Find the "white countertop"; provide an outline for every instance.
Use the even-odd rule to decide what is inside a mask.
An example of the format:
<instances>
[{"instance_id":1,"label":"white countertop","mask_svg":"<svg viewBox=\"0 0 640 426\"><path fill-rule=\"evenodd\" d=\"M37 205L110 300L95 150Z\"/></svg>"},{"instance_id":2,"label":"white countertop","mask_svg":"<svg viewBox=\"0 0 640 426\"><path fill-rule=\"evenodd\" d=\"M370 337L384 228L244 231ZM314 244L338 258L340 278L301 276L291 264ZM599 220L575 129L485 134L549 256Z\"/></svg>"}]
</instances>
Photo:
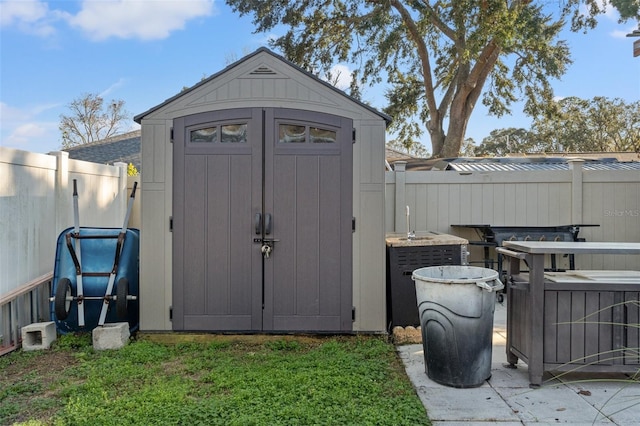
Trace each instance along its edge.
<instances>
[{"instance_id":1,"label":"white countertop","mask_svg":"<svg viewBox=\"0 0 640 426\"><path fill-rule=\"evenodd\" d=\"M640 283L640 271L628 270L569 270L571 271L559 272L545 272L545 278L551 281L562 283L585 282L598 282L616 284L633 284Z\"/></svg>"},{"instance_id":2,"label":"white countertop","mask_svg":"<svg viewBox=\"0 0 640 426\"><path fill-rule=\"evenodd\" d=\"M504 241L503 246L510 249L532 254L568 254L589 253L612 254L640 254L640 243L624 242L590 242L534 241Z\"/></svg>"}]
</instances>

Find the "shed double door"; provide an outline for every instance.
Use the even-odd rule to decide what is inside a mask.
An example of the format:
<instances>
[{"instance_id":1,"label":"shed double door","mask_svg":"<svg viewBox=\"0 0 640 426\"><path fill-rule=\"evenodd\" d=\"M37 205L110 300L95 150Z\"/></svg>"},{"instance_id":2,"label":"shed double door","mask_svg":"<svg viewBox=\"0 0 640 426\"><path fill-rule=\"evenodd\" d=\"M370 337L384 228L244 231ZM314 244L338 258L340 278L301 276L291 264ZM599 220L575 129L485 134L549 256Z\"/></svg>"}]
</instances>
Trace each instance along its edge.
<instances>
[{"instance_id":1,"label":"shed double door","mask_svg":"<svg viewBox=\"0 0 640 426\"><path fill-rule=\"evenodd\" d=\"M269 332L276 331L351 331L352 325L352 121L346 118L313 112L279 108L244 108L203 113L174 119L173 258L173 329L180 330Z\"/></svg>"}]
</instances>

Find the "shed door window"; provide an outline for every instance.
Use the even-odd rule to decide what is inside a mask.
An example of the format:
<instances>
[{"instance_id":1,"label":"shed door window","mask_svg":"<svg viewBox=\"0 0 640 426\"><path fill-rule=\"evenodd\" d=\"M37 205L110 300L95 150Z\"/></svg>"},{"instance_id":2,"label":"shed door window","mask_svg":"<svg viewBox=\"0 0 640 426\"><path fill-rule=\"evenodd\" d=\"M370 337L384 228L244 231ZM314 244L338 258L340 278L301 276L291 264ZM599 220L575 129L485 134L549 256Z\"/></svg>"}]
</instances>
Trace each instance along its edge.
<instances>
[{"instance_id":1,"label":"shed door window","mask_svg":"<svg viewBox=\"0 0 640 426\"><path fill-rule=\"evenodd\" d=\"M247 123L241 123L239 124L227 124L203 128L190 131L190 137L189 139L191 143L247 143Z\"/></svg>"},{"instance_id":2,"label":"shed door window","mask_svg":"<svg viewBox=\"0 0 640 426\"><path fill-rule=\"evenodd\" d=\"M279 127L279 143L306 143L306 127L297 125L289 124L281 124Z\"/></svg>"},{"instance_id":3,"label":"shed door window","mask_svg":"<svg viewBox=\"0 0 640 426\"><path fill-rule=\"evenodd\" d=\"M247 124L235 124L231 125L221 125L221 143L247 143Z\"/></svg>"},{"instance_id":4,"label":"shed door window","mask_svg":"<svg viewBox=\"0 0 640 426\"><path fill-rule=\"evenodd\" d=\"M335 143L337 135L335 131L316 127L310 127L309 129L310 141L313 143Z\"/></svg>"},{"instance_id":5,"label":"shed door window","mask_svg":"<svg viewBox=\"0 0 640 426\"><path fill-rule=\"evenodd\" d=\"M218 134L217 131L217 127L210 127L191 131L190 134L190 142L195 143L208 143L217 142L217 138Z\"/></svg>"},{"instance_id":6,"label":"shed door window","mask_svg":"<svg viewBox=\"0 0 640 426\"><path fill-rule=\"evenodd\" d=\"M337 139L337 133L335 130L327 129L311 126L307 126L296 124L279 124L279 142L282 143L308 143L307 142L315 144L322 143L335 143Z\"/></svg>"}]
</instances>

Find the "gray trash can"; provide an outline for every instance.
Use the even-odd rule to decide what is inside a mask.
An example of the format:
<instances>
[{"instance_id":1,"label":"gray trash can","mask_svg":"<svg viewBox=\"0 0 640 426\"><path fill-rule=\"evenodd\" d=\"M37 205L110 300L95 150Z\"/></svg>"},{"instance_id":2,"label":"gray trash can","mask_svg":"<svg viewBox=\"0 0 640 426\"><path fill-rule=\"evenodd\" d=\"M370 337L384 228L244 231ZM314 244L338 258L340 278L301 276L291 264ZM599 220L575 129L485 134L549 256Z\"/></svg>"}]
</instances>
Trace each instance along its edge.
<instances>
[{"instance_id":1,"label":"gray trash can","mask_svg":"<svg viewBox=\"0 0 640 426\"><path fill-rule=\"evenodd\" d=\"M417 302L421 328L426 372L429 378L441 384L458 388L478 387L491 376L493 319L496 296L494 292L504 288L498 277L498 272L491 269L469 266L434 266L416 269L411 276L415 282Z\"/></svg>"}]
</instances>

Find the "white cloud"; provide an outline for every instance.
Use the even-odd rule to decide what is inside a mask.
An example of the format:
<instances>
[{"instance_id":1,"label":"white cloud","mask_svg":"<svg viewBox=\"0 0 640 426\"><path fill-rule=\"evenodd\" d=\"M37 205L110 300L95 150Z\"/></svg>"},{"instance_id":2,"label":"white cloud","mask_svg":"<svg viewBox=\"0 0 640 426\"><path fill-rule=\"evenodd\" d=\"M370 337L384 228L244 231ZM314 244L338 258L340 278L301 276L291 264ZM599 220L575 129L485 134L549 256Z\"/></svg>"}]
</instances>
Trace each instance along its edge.
<instances>
[{"instance_id":1,"label":"white cloud","mask_svg":"<svg viewBox=\"0 0 640 426\"><path fill-rule=\"evenodd\" d=\"M617 22L620 17L618 10L610 4L608 3L604 4L603 0L602 2L601 0L601 7L605 7L605 11L604 15L609 19Z\"/></svg>"},{"instance_id":2,"label":"white cloud","mask_svg":"<svg viewBox=\"0 0 640 426\"><path fill-rule=\"evenodd\" d=\"M330 75L323 76L323 80L327 81L332 84L337 88L343 90L347 90L350 86L352 77L351 76L352 72L348 66L342 64L338 64L333 66L330 70Z\"/></svg>"},{"instance_id":3,"label":"white cloud","mask_svg":"<svg viewBox=\"0 0 640 426\"><path fill-rule=\"evenodd\" d=\"M34 138L39 138L47 134L50 124L46 123L31 122L19 126L15 129L11 133L5 141L7 146L19 147L28 145L29 141Z\"/></svg>"},{"instance_id":4,"label":"white cloud","mask_svg":"<svg viewBox=\"0 0 640 426\"><path fill-rule=\"evenodd\" d=\"M47 4L37 0L24 0L18 1L14 0L11 0L0 3L0 25L4 26L22 22L27 23L33 23L44 18L47 14L48 10Z\"/></svg>"},{"instance_id":5,"label":"white cloud","mask_svg":"<svg viewBox=\"0 0 640 426\"><path fill-rule=\"evenodd\" d=\"M41 104L24 108L14 107L0 101L0 145L22 149L31 148L33 144L41 140L57 143L57 131L58 123L51 120L51 110L60 107L62 104ZM44 118L41 114L45 114Z\"/></svg>"},{"instance_id":6,"label":"white cloud","mask_svg":"<svg viewBox=\"0 0 640 426\"><path fill-rule=\"evenodd\" d=\"M5 127L6 123L18 121L28 119L29 115L28 113L18 108L12 107L3 102L0 102L0 124L2 124L2 127Z\"/></svg>"},{"instance_id":7,"label":"white cloud","mask_svg":"<svg viewBox=\"0 0 640 426\"><path fill-rule=\"evenodd\" d=\"M610 33L610 34L613 38L622 39L628 39L626 34L629 34L638 28L632 26L625 30L615 30Z\"/></svg>"},{"instance_id":8,"label":"white cloud","mask_svg":"<svg viewBox=\"0 0 640 426\"><path fill-rule=\"evenodd\" d=\"M276 40L280 37L278 34L271 32L263 35L265 36L255 37L254 43L261 46L269 46L272 42Z\"/></svg>"},{"instance_id":9,"label":"white cloud","mask_svg":"<svg viewBox=\"0 0 640 426\"><path fill-rule=\"evenodd\" d=\"M123 133L125 133L141 129L141 125L132 120L131 120L128 127L125 128Z\"/></svg>"},{"instance_id":10,"label":"white cloud","mask_svg":"<svg viewBox=\"0 0 640 426\"><path fill-rule=\"evenodd\" d=\"M113 37L125 39L136 38L143 40L163 39L169 36L172 31L183 29L188 20L200 17L209 16L214 12L213 0L128 0L94 1L85 0L82 4L80 12L76 15L68 17L68 21L71 25L80 29L94 40L103 40Z\"/></svg>"},{"instance_id":11,"label":"white cloud","mask_svg":"<svg viewBox=\"0 0 640 426\"><path fill-rule=\"evenodd\" d=\"M55 33L55 29L52 25L52 22L62 16L57 12L50 12L47 3L38 0L8 0L0 3L0 27L7 27L14 26L23 32L44 37L50 36Z\"/></svg>"},{"instance_id":12,"label":"white cloud","mask_svg":"<svg viewBox=\"0 0 640 426\"><path fill-rule=\"evenodd\" d=\"M5 103L0 101L0 122L3 127L9 123L13 123L21 121L29 120L38 115L48 110L56 108L63 105L59 103L39 104L31 107L23 108L13 107Z\"/></svg>"},{"instance_id":13,"label":"white cloud","mask_svg":"<svg viewBox=\"0 0 640 426\"><path fill-rule=\"evenodd\" d=\"M600 0L596 2L599 9L603 11L602 15L610 20L617 21L619 18L619 14L616 8L611 5L608 1ZM580 13L584 15L590 15L589 9L589 5L585 3L581 3L579 7Z\"/></svg>"},{"instance_id":14,"label":"white cloud","mask_svg":"<svg viewBox=\"0 0 640 426\"><path fill-rule=\"evenodd\" d=\"M98 96L102 98L106 97L108 94L117 89L123 86L124 86L128 79L124 78L120 78L119 80L100 93Z\"/></svg>"}]
</instances>

